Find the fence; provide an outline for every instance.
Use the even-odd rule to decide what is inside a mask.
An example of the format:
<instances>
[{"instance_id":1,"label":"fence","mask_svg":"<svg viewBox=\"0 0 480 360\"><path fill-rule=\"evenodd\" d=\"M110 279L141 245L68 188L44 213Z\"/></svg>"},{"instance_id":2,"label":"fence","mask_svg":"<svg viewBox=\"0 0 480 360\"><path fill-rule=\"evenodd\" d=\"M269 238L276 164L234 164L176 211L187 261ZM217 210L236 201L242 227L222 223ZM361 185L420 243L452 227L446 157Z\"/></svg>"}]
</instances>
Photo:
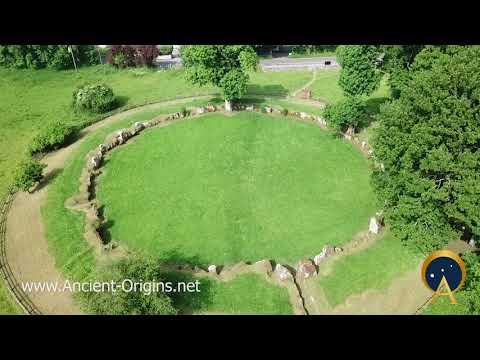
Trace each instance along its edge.
<instances>
[{"instance_id":1,"label":"fence","mask_svg":"<svg viewBox=\"0 0 480 360\"><path fill-rule=\"evenodd\" d=\"M8 212L15 197L15 193L9 193L0 203L0 271L7 287L13 297L26 314L37 315L42 314L40 310L36 307L25 292L23 291L15 277L8 263L6 251L6 231Z\"/></svg>"}]
</instances>

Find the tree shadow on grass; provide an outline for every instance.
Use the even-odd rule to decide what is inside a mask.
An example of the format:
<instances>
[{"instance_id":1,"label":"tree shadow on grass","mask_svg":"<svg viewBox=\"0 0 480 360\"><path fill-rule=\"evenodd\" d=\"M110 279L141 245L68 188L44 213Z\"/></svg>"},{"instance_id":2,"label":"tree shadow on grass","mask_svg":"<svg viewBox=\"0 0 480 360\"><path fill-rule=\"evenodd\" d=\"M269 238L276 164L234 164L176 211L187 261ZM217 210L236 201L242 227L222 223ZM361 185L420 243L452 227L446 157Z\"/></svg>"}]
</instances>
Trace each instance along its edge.
<instances>
[{"instance_id":1,"label":"tree shadow on grass","mask_svg":"<svg viewBox=\"0 0 480 360\"><path fill-rule=\"evenodd\" d=\"M384 103L390 99L387 97L377 97L375 98L371 98L367 100L366 100L365 104L366 106L365 111L365 115L359 125L359 129L357 130L361 130L366 128L370 126L373 121L375 121L376 114L377 115L380 111L380 106Z\"/></svg>"},{"instance_id":2,"label":"tree shadow on grass","mask_svg":"<svg viewBox=\"0 0 480 360\"><path fill-rule=\"evenodd\" d=\"M165 273L164 276L166 280L171 282L173 287L176 291L169 294L174 306L179 312L179 314L186 315L208 310L212 303L212 295L215 287L214 280L204 277L198 277L190 273L169 271Z\"/></svg>"},{"instance_id":3,"label":"tree shadow on grass","mask_svg":"<svg viewBox=\"0 0 480 360\"><path fill-rule=\"evenodd\" d=\"M35 189L35 191L38 191L42 189L50 183L59 175L63 172L63 169L61 168L56 168L45 174L43 178L39 183Z\"/></svg>"},{"instance_id":4,"label":"tree shadow on grass","mask_svg":"<svg viewBox=\"0 0 480 360\"><path fill-rule=\"evenodd\" d=\"M178 310L180 314L192 314L197 312L206 311L212 303L212 291L214 290L215 280L205 277L196 276L187 270L192 270L197 266L204 266L205 261L196 255L185 255L178 247L164 252L157 258L161 264L171 266L178 269L178 271L172 270L164 272L165 279L173 283L173 288L180 290L169 294L174 306ZM187 287L189 283L192 284Z\"/></svg>"},{"instance_id":5,"label":"tree shadow on grass","mask_svg":"<svg viewBox=\"0 0 480 360\"><path fill-rule=\"evenodd\" d=\"M277 85L265 85L249 84L247 87L247 95L253 95L276 96L283 96L281 97L287 96L289 92L288 91L284 86L276 84Z\"/></svg>"}]
</instances>

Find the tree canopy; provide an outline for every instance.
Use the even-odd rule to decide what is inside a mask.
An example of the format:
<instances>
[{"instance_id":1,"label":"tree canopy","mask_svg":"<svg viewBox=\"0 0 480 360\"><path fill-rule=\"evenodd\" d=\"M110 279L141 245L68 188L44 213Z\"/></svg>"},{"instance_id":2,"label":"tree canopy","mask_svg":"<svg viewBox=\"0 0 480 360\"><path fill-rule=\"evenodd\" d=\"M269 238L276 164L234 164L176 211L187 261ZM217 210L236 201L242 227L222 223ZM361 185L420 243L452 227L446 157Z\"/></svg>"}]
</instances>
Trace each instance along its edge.
<instances>
[{"instance_id":1,"label":"tree canopy","mask_svg":"<svg viewBox=\"0 0 480 360\"><path fill-rule=\"evenodd\" d=\"M385 206L386 216L394 233L407 243L426 252L442 247L451 240L462 238L480 238L480 90L480 46L450 46L444 49L436 47L426 47L416 57L407 75L398 98L382 106L379 116L379 127L373 142L375 157L384 164L384 171L374 171L373 182Z\"/></svg>"},{"instance_id":2,"label":"tree canopy","mask_svg":"<svg viewBox=\"0 0 480 360\"><path fill-rule=\"evenodd\" d=\"M340 73L339 84L347 96L358 96L363 95L367 96L374 92L379 86L382 75L376 65L376 61L379 56L379 51L377 46L358 45L343 45L338 47L336 53L338 61L342 68Z\"/></svg>"},{"instance_id":3,"label":"tree canopy","mask_svg":"<svg viewBox=\"0 0 480 360\"><path fill-rule=\"evenodd\" d=\"M196 45L192 46L183 46L181 50L183 63L187 80L194 84L202 86L209 85L213 85L221 88L227 101L240 98L246 93L248 80L248 71L255 69L258 61L257 56L253 48L247 45Z\"/></svg>"}]
</instances>

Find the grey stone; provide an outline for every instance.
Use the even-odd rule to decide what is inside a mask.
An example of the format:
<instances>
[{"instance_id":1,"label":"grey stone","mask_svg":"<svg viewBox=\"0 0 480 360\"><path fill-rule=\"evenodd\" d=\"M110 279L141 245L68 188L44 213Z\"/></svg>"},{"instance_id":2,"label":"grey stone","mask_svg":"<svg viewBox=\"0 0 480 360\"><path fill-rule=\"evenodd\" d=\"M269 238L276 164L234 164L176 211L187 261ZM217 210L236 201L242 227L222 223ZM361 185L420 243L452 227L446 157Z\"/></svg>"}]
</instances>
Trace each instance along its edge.
<instances>
[{"instance_id":1,"label":"grey stone","mask_svg":"<svg viewBox=\"0 0 480 360\"><path fill-rule=\"evenodd\" d=\"M289 279L292 279L293 277L289 270L287 268L280 264L276 264L274 272L276 273L281 281L285 281Z\"/></svg>"},{"instance_id":2,"label":"grey stone","mask_svg":"<svg viewBox=\"0 0 480 360\"><path fill-rule=\"evenodd\" d=\"M374 234L378 234L381 226L376 217L372 217L370 218L369 227L369 232Z\"/></svg>"},{"instance_id":3,"label":"grey stone","mask_svg":"<svg viewBox=\"0 0 480 360\"><path fill-rule=\"evenodd\" d=\"M216 265L210 265L208 268L208 272L211 273L215 273L215 274L217 273L217 269Z\"/></svg>"}]
</instances>

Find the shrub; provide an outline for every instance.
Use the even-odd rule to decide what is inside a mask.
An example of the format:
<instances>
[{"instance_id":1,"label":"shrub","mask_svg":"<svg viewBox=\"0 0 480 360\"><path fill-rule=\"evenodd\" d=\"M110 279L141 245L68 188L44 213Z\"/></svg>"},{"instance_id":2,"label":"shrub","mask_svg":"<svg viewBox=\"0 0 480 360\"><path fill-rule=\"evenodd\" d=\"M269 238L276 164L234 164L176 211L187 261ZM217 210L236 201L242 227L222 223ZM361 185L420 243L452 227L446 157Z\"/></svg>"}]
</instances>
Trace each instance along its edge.
<instances>
[{"instance_id":1,"label":"shrub","mask_svg":"<svg viewBox=\"0 0 480 360\"><path fill-rule=\"evenodd\" d=\"M87 84L76 89L73 94L73 107L76 109L98 113L103 113L113 109L117 105L117 101L112 89L108 86L104 84Z\"/></svg>"},{"instance_id":2,"label":"shrub","mask_svg":"<svg viewBox=\"0 0 480 360\"><path fill-rule=\"evenodd\" d=\"M107 63L116 67L123 68L136 65L135 54L135 48L129 45L113 45L109 51L107 57Z\"/></svg>"},{"instance_id":3,"label":"shrub","mask_svg":"<svg viewBox=\"0 0 480 360\"><path fill-rule=\"evenodd\" d=\"M172 303L172 299L164 292L153 292L149 294L138 291L127 292L119 290L120 291L90 292L81 292L80 299L86 310L94 314L123 315L167 315L176 314L177 312ZM134 256L121 260L97 271L92 280L111 283L121 284L126 278L134 282L160 282L165 281L165 276L160 270L161 266L157 260L145 259L138 256Z\"/></svg>"},{"instance_id":4,"label":"shrub","mask_svg":"<svg viewBox=\"0 0 480 360\"><path fill-rule=\"evenodd\" d=\"M162 55L167 55L172 54L173 50L173 46L171 45L161 45L159 49L159 53Z\"/></svg>"},{"instance_id":5,"label":"shrub","mask_svg":"<svg viewBox=\"0 0 480 360\"><path fill-rule=\"evenodd\" d=\"M23 162L17 167L15 175L14 185L22 190L27 191L38 182L43 178L42 172L46 165L41 163L37 160L32 159L28 159Z\"/></svg>"},{"instance_id":6,"label":"shrub","mask_svg":"<svg viewBox=\"0 0 480 360\"><path fill-rule=\"evenodd\" d=\"M281 110L281 114L284 116L287 116L288 114L288 109L284 108Z\"/></svg>"},{"instance_id":7,"label":"shrub","mask_svg":"<svg viewBox=\"0 0 480 360\"><path fill-rule=\"evenodd\" d=\"M344 131L351 126L356 129L360 126L365 118L366 110L366 104L360 97L348 97L344 100L333 105L327 105L323 113L324 116L331 126L339 131Z\"/></svg>"},{"instance_id":8,"label":"shrub","mask_svg":"<svg viewBox=\"0 0 480 360\"><path fill-rule=\"evenodd\" d=\"M142 66L153 66L153 63L156 58L159 54L158 46L154 45L143 45L138 47L137 46L135 60L136 58L136 64Z\"/></svg>"},{"instance_id":9,"label":"shrub","mask_svg":"<svg viewBox=\"0 0 480 360\"><path fill-rule=\"evenodd\" d=\"M77 133L78 129L74 126L68 125L60 121L55 121L50 123L45 127L41 131L33 140L29 147L29 151L31 155L35 154L49 151L54 150L70 142Z\"/></svg>"}]
</instances>

